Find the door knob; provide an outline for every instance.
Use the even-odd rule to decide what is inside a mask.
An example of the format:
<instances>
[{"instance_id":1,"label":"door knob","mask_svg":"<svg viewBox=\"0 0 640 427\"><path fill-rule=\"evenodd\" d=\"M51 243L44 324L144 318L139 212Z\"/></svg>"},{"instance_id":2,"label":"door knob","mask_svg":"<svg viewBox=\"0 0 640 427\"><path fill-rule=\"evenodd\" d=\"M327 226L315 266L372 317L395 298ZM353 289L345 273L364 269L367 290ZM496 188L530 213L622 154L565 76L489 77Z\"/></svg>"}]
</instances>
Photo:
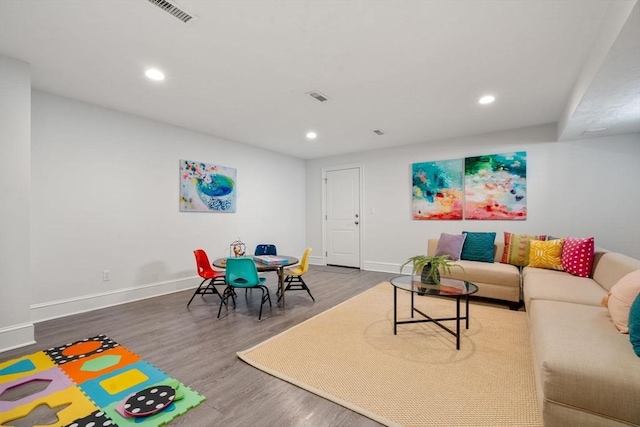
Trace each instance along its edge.
<instances>
[{"instance_id":1,"label":"door knob","mask_svg":"<svg viewBox=\"0 0 640 427\"><path fill-rule=\"evenodd\" d=\"M360 223L357 221L355 221L355 225L358 225Z\"/></svg>"}]
</instances>

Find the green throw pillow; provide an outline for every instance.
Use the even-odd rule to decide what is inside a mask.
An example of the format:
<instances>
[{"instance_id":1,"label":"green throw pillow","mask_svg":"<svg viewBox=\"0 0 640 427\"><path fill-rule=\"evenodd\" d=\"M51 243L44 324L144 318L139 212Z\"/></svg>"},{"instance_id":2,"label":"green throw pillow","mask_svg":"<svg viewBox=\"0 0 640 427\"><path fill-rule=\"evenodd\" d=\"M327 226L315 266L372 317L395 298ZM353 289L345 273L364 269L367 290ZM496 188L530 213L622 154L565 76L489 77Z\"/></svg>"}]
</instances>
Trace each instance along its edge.
<instances>
[{"instance_id":1,"label":"green throw pillow","mask_svg":"<svg viewBox=\"0 0 640 427\"><path fill-rule=\"evenodd\" d=\"M640 293L635 299L630 308L628 323L629 332L630 340L636 355L640 357Z\"/></svg>"},{"instance_id":2,"label":"green throw pillow","mask_svg":"<svg viewBox=\"0 0 640 427\"><path fill-rule=\"evenodd\" d=\"M461 233L466 234L460 260L467 260L491 263L494 263L494 245L496 234L495 232L470 232L464 231Z\"/></svg>"}]
</instances>

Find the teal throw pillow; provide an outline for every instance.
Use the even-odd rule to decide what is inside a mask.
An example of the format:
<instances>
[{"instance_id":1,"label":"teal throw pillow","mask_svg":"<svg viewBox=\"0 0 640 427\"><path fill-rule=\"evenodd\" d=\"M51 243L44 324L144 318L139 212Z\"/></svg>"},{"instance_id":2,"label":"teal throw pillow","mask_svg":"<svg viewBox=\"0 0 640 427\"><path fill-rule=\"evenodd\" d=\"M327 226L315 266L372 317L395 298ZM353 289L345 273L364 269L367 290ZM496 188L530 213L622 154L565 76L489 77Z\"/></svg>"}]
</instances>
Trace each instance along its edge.
<instances>
[{"instance_id":1,"label":"teal throw pillow","mask_svg":"<svg viewBox=\"0 0 640 427\"><path fill-rule=\"evenodd\" d=\"M630 308L628 323L629 332L630 340L636 355L640 357L640 293L635 299Z\"/></svg>"},{"instance_id":2,"label":"teal throw pillow","mask_svg":"<svg viewBox=\"0 0 640 427\"><path fill-rule=\"evenodd\" d=\"M466 235L460 259L463 260L477 261L481 262L494 263L494 245L496 234L495 232L471 232L463 231L462 233Z\"/></svg>"}]
</instances>

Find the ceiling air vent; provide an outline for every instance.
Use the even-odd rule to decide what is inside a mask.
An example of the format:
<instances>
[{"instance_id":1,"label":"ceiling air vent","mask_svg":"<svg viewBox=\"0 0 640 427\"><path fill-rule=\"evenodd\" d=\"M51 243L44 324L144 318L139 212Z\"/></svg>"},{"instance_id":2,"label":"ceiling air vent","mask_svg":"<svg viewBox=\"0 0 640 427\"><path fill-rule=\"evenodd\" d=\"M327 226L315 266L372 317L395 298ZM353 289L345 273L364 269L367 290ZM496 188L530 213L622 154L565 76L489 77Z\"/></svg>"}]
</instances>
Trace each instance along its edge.
<instances>
[{"instance_id":1,"label":"ceiling air vent","mask_svg":"<svg viewBox=\"0 0 640 427\"><path fill-rule=\"evenodd\" d=\"M324 102L328 100L328 97L321 93L317 91L311 91L311 92L306 93L317 100L321 102Z\"/></svg>"},{"instance_id":2,"label":"ceiling air vent","mask_svg":"<svg viewBox=\"0 0 640 427\"><path fill-rule=\"evenodd\" d=\"M380 135L384 135L384 132L382 130L378 129L377 129L373 131L375 134Z\"/></svg>"},{"instance_id":3,"label":"ceiling air vent","mask_svg":"<svg viewBox=\"0 0 640 427\"><path fill-rule=\"evenodd\" d=\"M585 130L582 134L584 136L591 135L589 134L600 132L607 130L609 129L605 127L600 127L602 128L594 128Z\"/></svg>"},{"instance_id":4,"label":"ceiling air vent","mask_svg":"<svg viewBox=\"0 0 640 427\"><path fill-rule=\"evenodd\" d=\"M166 0L146 0L150 3L156 6L183 22L188 23L196 18L195 15L190 14L179 7L174 3L170 1Z\"/></svg>"}]
</instances>

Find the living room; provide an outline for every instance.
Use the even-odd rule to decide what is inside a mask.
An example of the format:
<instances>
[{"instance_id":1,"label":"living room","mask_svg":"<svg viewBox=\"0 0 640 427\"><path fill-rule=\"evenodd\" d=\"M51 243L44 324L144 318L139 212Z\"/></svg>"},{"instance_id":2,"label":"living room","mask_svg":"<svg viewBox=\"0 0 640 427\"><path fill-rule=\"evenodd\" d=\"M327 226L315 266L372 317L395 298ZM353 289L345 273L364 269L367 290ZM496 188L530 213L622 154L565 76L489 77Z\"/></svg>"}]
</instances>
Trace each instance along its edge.
<instances>
[{"instance_id":1,"label":"living room","mask_svg":"<svg viewBox=\"0 0 640 427\"><path fill-rule=\"evenodd\" d=\"M46 74L17 53L2 49L2 107L0 116L2 152L2 237L0 303L0 352L33 343L36 323L147 298L192 289L198 285L192 251L203 247L213 258L226 256L230 243L239 238L250 248L265 242L276 243L280 252L300 256L307 245L314 248L310 263L324 266L323 203L323 171L341 166L355 166L361 171L361 270L397 274L400 266L409 256L425 252L427 239L465 230L526 233L595 238L595 245L640 259L640 135L637 130L625 133L560 140L564 117L518 126L504 125L468 134L423 139L404 145L309 156L288 154L198 130L141 114L119 111L110 100L100 104L84 101L63 90L44 90L46 78L34 86L34 75ZM411 163L516 151L527 152L527 219L523 221L416 221L411 219ZM198 160L238 169L238 206L235 214L182 213L178 210L180 159ZM2 0L2 28L9 17L8 1ZM482 122L487 114L486 110L479 110L474 120ZM387 133L379 138L393 139L391 128L380 125ZM566 98L562 114L576 105ZM416 120L430 122L429 116L416 113ZM634 1L626 16L638 15ZM576 86L583 69L573 71ZM9 33L2 32L2 42L12 40ZM322 133L314 149L321 150ZM104 271L109 271L109 280L104 280ZM588 61L590 51L580 57Z\"/></svg>"}]
</instances>

